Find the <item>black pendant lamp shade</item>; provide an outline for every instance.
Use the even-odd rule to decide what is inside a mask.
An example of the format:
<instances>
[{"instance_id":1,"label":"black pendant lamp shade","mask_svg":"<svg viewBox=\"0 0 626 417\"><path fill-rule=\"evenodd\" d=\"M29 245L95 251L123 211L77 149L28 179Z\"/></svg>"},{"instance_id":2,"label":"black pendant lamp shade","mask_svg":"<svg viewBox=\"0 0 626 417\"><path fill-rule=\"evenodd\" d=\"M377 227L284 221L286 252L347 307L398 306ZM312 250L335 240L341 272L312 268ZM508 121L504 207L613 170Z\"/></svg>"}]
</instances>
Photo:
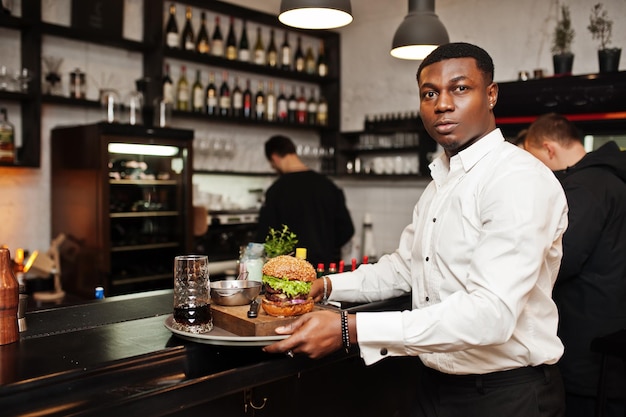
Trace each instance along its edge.
<instances>
[{"instance_id":1,"label":"black pendant lamp shade","mask_svg":"<svg viewBox=\"0 0 626 417\"><path fill-rule=\"evenodd\" d=\"M391 55L397 58L406 59L419 60L423 59L438 46L449 42L449 37L447 31L442 23L434 12L435 0L409 0L409 12L398 28L393 38Z\"/></svg>"},{"instance_id":2,"label":"black pendant lamp shade","mask_svg":"<svg viewBox=\"0 0 626 417\"><path fill-rule=\"evenodd\" d=\"M281 0L279 19L283 24L290 26L307 29L326 29L335 28L347 25L353 20L350 0Z\"/></svg>"}]
</instances>

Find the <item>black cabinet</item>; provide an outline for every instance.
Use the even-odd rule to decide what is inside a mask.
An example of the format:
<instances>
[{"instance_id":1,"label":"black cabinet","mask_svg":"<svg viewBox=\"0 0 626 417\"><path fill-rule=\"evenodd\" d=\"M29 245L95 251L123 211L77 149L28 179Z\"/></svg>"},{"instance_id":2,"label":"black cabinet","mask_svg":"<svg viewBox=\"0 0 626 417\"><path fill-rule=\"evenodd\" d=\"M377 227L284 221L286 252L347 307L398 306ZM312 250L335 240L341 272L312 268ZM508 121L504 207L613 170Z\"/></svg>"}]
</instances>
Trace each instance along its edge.
<instances>
[{"instance_id":1,"label":"black cabinet","mask_svg":"<svg viewBox=\"0 0 626 417\"><path fill-rule=\"evenodd\" d=\"M92 298L95 286L103 286L107 296L154 289L172 288L172 267L174 256L192 252L191 168L193 131L178 129L153 129L136 126L100 123L93 125L58 128L53 129L51 138L52 216L52 234L65 233L81 243L81 253L62 259L62 278L64 287L73 293Z\"/></svg>"}]
</instances>

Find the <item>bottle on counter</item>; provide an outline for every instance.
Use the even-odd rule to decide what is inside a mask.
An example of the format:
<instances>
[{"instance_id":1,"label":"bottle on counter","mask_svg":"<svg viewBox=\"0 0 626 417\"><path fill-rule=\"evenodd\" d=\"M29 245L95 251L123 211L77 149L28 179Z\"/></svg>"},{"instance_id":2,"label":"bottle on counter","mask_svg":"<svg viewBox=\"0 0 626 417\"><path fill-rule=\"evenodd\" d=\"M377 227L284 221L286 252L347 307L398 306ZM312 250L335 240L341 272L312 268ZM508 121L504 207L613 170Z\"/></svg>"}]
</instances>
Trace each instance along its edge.
<instances>
[{"instance_id":1,"label":"bottle on counter","mask_svg":"<svg viewBox=\"0 0 626 417\"><path fill-rule=\"evenodd\" d=\"M219 16L215 16L215 26L213 34L211 43L211 47L212 55L221 57L224 56L224 42L220 26L220 20Z\"/></svg>"},{"instance_id":2,"label":"bottle on counter","mask_svg":"<svg viewBox=\"0 0 626 417\"><path fill-rule=\"evenodd\" d=\"M237 50L237 44L235 32L234 27L234 17L230 17L229 29L227 37L226 46L226 58L230 60L236 60L238 55Z\"/></svg>"},{"instance_id":3,"label":"bottle on counter","mask_svg":"<svg viewBox=\"0 0 626 417\"><path fill-rule=\"evenodd\" d=\"M162 96L163 100L172 103L174 102L174 92L173 81L170 75L170 66L166 62L165 67L165 72L163 76L162 83Z\"/></svg>"},{"instance_id":4,"label":"bottle on counter","mask_svg":"<svg viewBox=\"0 0 626 417\"><path fill-rule=\"evenodd\" d=\"M208 54L210 51L210 42L207 28L206 23L206 14L203 10L201 13L201 23L199 32L196 41L196 52L203 54Z\"/></svg>"},{"instance_id":5,"label":"bottle on counter","mask_svg":"<svg viewBox=\"0 0 626 417\"><path fill-rule=\"evenodd\" d=\"M99 286L95 288L95 299L104 299L105 297L104 292L104 288L100 286Z\"/></svg>"},{"instance_id":6,"label":"bottle on counter","mask_svg":"<svg viewBox=\"0 0 626 417\"><path fill-rule=\"evenodd\" d=\"M17 318L19 298L19 285L13 271L13 263L11 259L9 248L0 248L0 345L5 345L15 342L19 339L18 316Z\"/></svg>"},{"instance_id":7,"label":"bottle on counter","mask_svg":"<svg viewBox=\"0 0 626 417\"><path fill-rule=\"evenodd\" d=\"M329 264L328 274L336 274L337 272L337 266L335 262Z\"/></svg>"},{"instance_id":8,"label":"bottle on counter","mask_svg":"<svg viewBox=\"0 0 626 417\"><path fill-rule=\"evenodd\" d=\"M338 273L343 273L345 269L345 262L344 260L340 260L339 262Z\"/></svg>"},{"instance_id":9,"label":"bottle on counter","mask_svg":"<svg viewBox=\"0 0 626 417\"><path fill-rule=\"evenodd\" d=\"M243 22L241 36L239 40L238 55L238 60L245 62L249 62L250 56L249 43L247 33L247 22L244 20Z\"/></svg>"},{"instance_id":10,"label":"bottle on counter","mask_svg":"<svg viewBox=\"0 0 626 417\"><path fill-rule=\"evenodd\" d=\"M295 255L295 257L299 259L306 260L307 254L307 249L305 248L296 248Z\"/></svg>"},{"instance_id":11,"label":"bottle on counter","mask_svg":"<svg viewBox=\"0 0 626 417\"><path fill-rule=\"evenodd\" d=\"M363 222L362 231L362 239L361 246L363 261L363 263L367 263L366 259L374 261L377 257L377 252L375 247L373 231L373 225L370 213L365 213Z\"/></svg>"},{"instance_id":12,"label":"bottle on counter","mask_svg":"<svg viewBox=\"0 0 626 417\"><path fill-rule=\"evenodd\" d=\"M325 267L323 263L318 263L316 270L316 274L317 278L320 278L325 275Z\"/></svg>"},{"instance_id":13,"label":"bottle on counter","mask_svg":"<svg viewBox=\"0 0 626 417\"><path fill-rule=\"evenodd\" d=\"M15 129L12 123L9 122L6 108L0 108L0 162L12 164L16 162L15 141Z\"/></svg>"},{"instance_id":14,"label":"bottle on counter","mask_svg":"<svg viewBox=\"0 0 626 417\"><path fill-rule=\"evenodd\" d=\"M180 41L181 43L180 47L184 50L192 51L196 49L195 37L191 21L192 17L192 12L191 7L187 6L185 16L185 23Z\"/></svg>"},{"instance_id":15,"label":"bottle on counter","mask_svg":"<svg viewBox=\"0 0 626 417\"><path fill-rule=\"evenodd\" d=\"M169 15L166 27L165 34L166 32L165 41L166 45L171 48L178 48L180 44L179 41L179 33L177 24L176 19L176 12L175 5L176 4L172 3L169 8Z\"/></svg>"}]
</instances>

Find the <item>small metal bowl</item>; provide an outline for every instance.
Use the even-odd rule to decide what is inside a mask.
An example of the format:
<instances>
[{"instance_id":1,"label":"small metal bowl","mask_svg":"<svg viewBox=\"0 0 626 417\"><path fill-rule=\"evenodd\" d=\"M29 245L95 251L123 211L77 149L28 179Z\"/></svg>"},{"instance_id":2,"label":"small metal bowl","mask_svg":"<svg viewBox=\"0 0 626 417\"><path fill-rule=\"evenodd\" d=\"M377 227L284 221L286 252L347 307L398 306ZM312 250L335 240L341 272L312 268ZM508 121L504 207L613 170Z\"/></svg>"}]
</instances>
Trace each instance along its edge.
<instances>
[{"instance_id":1,"label":"small metal bowl","mask_svg":"<svg viewBox=\"0 0 626 417\"><path fill-rule=\"evenodd\" d=\"M262 286L261 282L249 280L224 280L220 281L211 282L210 289L210 294L212 302L224 306L237 306L250 304L260 293Z\"/></svg>"}]
</instances>

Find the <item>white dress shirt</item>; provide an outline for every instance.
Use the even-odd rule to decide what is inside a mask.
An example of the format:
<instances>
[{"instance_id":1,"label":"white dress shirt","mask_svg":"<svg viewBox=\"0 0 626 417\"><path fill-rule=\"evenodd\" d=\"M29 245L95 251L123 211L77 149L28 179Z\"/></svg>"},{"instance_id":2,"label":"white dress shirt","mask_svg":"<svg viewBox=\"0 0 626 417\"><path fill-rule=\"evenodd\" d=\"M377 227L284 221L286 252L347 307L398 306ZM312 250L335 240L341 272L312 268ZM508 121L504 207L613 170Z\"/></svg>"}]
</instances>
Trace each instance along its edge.
<instances>
[{"instance_id":1,"label":"white dress shirt","mask_svg":"<svg viewBox=\"0 0 626 417\"><path fill-rule=\"evenodd\" d=\"M365 363L371 364L387 356L418 355L426 366L451 374L478 374L557 362L563 352L563 346L557 335L558 314L551 295L562 255L562 236L567 226L567 204L563 190L552 172L541 162L525 151L505 141L497 129L451 158L443 155L430 164L433 180L427 187L414 208L412 222L403 230L397 251L381 258L378 263L360 266L356 271L332 276L332 300L371 301L389 298L412 292L412 310L400 312L363 312L356 315L358 344Z\"/></svg>"}]
</instances>

